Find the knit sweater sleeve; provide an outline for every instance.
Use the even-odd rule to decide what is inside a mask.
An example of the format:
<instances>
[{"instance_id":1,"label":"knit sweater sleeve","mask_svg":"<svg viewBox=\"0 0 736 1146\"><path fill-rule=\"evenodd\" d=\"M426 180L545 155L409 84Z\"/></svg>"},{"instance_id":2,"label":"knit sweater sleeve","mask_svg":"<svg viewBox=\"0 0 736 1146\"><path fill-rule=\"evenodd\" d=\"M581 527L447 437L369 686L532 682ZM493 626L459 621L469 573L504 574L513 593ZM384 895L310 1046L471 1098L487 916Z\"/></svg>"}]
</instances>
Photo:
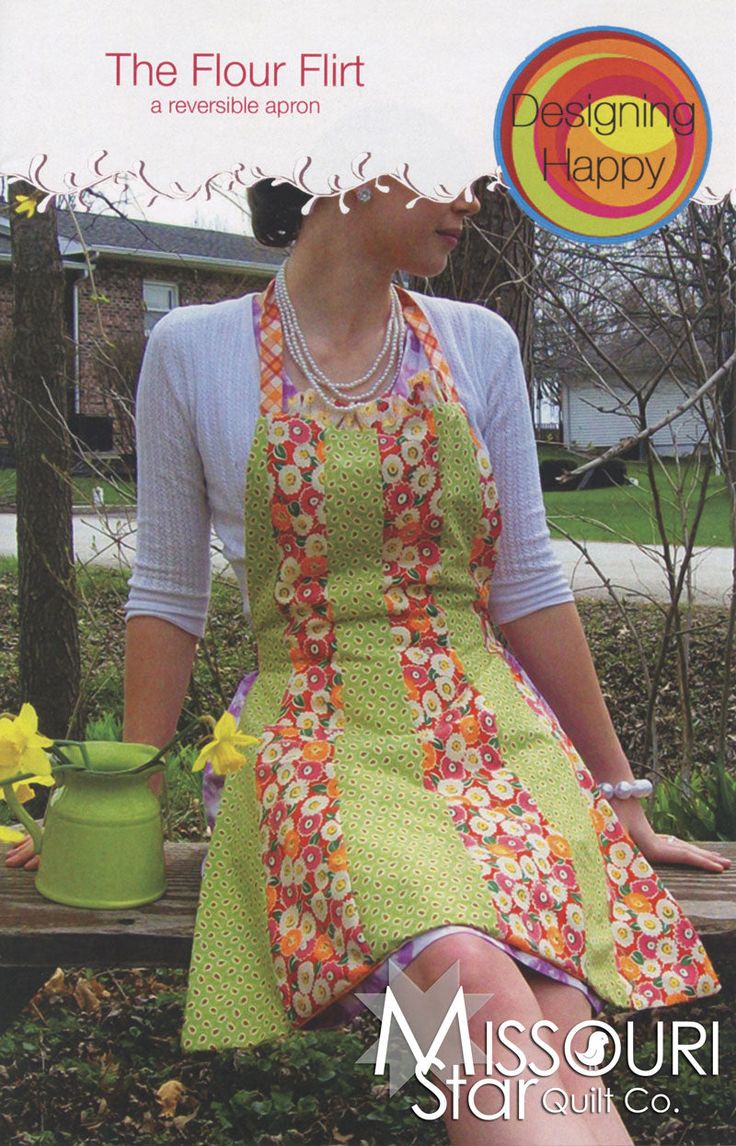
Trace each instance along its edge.
<instances>
[{"instance_id":1,"label":"knit sweater sleeve","mask_svg":"<svg viewBox=\"0 0 736 1146\"><path fill-rule=\"evenodd\" d=\"M126 621L137 615L158 616L199 637L204 634L210 591L210 515L201 456L197 447L193 425L191 383L192 356L180 341L187 328L182 322L182 312L173 311L158 322L149 335L140 374L136 402L137 484L137 525L136 550L129 595L124 608Z\"/></svg>"},{"instance_id":2,"label":"knit sweater sleeve","mask_svg":"<svg viewBox=\"0 0 736 1146\"><path fill-rule=\"evenodd\" d=\"M492 577L488 607L491 620L497 624L504 624L542 608L574 600L569 583L552 547L542 494L533 426L518 338L510 325L493 312L486 311L486 334L475 342L476 376L482 380L485 392L481 430L490 458L498 493L502 523L497 563Z\"/></svg>"}]
</instances>

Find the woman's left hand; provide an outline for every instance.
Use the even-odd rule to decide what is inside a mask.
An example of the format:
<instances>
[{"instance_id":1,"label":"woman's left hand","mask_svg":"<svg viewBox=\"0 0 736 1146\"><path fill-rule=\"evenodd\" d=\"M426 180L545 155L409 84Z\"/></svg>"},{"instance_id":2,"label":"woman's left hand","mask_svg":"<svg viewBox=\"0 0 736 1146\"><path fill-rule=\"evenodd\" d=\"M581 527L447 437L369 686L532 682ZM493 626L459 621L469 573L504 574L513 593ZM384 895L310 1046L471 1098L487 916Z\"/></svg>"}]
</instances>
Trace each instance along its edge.
<instances>
[{"instance_id":1,"label":"woman's left hand","mask_svg":"<svg viewBox=\"0 0 736 1146\"><path fill-rule=\"evenodd\" d=\"M620 821L646 859L654 865L670 863L698 867L718 873L731 867L730 857L703 848L694 843L680 839L676 836L656 833L647 819L640 802L634 798L620 799L611 797L610 802Z\"/></svg>"}]
</instances>

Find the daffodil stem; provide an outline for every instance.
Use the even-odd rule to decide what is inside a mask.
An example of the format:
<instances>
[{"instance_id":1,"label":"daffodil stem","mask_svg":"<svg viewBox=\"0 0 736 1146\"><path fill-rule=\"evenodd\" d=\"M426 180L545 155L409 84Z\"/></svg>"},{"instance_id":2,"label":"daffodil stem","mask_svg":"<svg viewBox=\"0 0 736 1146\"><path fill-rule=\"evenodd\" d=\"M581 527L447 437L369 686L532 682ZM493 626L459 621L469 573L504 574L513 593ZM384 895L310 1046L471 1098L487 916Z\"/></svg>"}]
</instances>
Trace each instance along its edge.
<instances>
[{"instance_id":1,"label":"daffodil stem","mask_svg":"<svg viewBox=\"0 0 736 1146\"><path fill-rule=\"evenodd\" d=\"M40 854L42 846L42 830L34 819L26 812L18 798L11 784L2 784L4 797L9 810L28 831L33 841L36 854Z\"/></svg>"},{"instance_id":2,"label":"daffodil stem","mask_svg":"<svg viewBox=\"0 0 736 1146\"><path fill-rule=\"evenodd\" d=\"M52 747L48 751L52 758L61 762L59 766L75 770L79 770L79 766L72 763L64 752L58 747L59 743L64 743L73 745L77 743L73 741L55 741Z\"/></svg>"},{"instance_id":3,"label":"daffodil stem","mask_svg":"<svg viewBox=\"0 0 736 1146\"><path fill-rule=\"evenodd\" d=\"M134 769L130 769L130 774L148 769L152 764L158 763L167 752L200 724L200 719L195 718L181 731L175 733L173 737L151 757L148 761ZM61 750L60 745L77 747L81 753L87 770L91 770L87 749L84 741L58 739L54 741L53 747L49 749L50 754L62 761L61 767L67 766L74 770L80 770L79 765L72 764L68 758Z\"/></svg>"},{"instance_id":4,"label":"daffodil stem","mask_svg":"<svg viewBox=\"0 0 736 1146\"><path fill-rule=\"evenodd\" d=\"M200 718L195 718L179 732L176 732L172 738L163 746L157 752L154 756L143 765L140 766L140 770L147 768L156 763L178 742L182 741L185 736L187 735L200 724Z\"/></svg>"}]
</instances>

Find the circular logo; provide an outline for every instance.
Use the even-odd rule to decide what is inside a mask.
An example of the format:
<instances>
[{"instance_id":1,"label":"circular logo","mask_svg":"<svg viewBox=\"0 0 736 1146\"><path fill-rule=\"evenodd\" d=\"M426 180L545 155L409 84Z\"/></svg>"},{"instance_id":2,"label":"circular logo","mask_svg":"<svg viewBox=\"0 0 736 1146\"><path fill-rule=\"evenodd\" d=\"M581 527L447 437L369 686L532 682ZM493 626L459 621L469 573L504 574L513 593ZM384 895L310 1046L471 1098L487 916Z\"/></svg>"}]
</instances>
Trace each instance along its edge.
<instances>
[{"instance_id":1,"label":"circular logo","mask_svg":"<svg viewBox=\"0 0 736 1146\"><path fill-rule=\"evenodd\" d=\"M635 31L613 27L581 28L548 41L523 61L506 84L497 110L494 129L495 152L506 184L520 207L544 228L570 238L592 243L626 242L653 231L675 216L693 195L703 176L710 152L711 128L707 105L700 86L683 61L662 43Z\"/></svg>"},{"instance_id":2,"label":"circular logo","mask_svg":"<svg viewBox=\"0 0 736 1146\"><path fill-rule=\"evenodd\" d=\"M621 1053L621 1041L616 1031L606 1022L594 1019L580 1021L568 1032L564 1044L565 1061L580 1075L601 1075L611 1070L619 1060ZM579 1030L591 1030L585 1051L572 1051L572 1041ZM613 1056L605 1062L609 1039L613 1046Z\"/></svg>"}]
</instances>

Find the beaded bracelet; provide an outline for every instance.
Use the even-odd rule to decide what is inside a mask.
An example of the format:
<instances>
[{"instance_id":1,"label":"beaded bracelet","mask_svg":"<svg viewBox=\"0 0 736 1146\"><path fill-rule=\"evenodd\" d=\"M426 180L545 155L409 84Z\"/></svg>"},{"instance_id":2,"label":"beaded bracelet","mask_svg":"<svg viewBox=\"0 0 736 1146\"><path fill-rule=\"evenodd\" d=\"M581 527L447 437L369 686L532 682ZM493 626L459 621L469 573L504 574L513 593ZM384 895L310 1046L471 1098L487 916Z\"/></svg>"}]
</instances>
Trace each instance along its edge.
<instances>
[{"instance_id":1,"label":"beaded bracelet","mask_svg":"<svg viewBox=\"0 0 736 1146\"><path fill-rule=\"evenodd\" d=\"M614 797L624 799L632 797L641 798L649 796L653 790L653 786L651 781L647 779L638 779L640 780L630 781L625 780L618 782L614 785L608 782L603 782L598 785L600 793L607 798Z\"/></svg>"}]
</instances>

